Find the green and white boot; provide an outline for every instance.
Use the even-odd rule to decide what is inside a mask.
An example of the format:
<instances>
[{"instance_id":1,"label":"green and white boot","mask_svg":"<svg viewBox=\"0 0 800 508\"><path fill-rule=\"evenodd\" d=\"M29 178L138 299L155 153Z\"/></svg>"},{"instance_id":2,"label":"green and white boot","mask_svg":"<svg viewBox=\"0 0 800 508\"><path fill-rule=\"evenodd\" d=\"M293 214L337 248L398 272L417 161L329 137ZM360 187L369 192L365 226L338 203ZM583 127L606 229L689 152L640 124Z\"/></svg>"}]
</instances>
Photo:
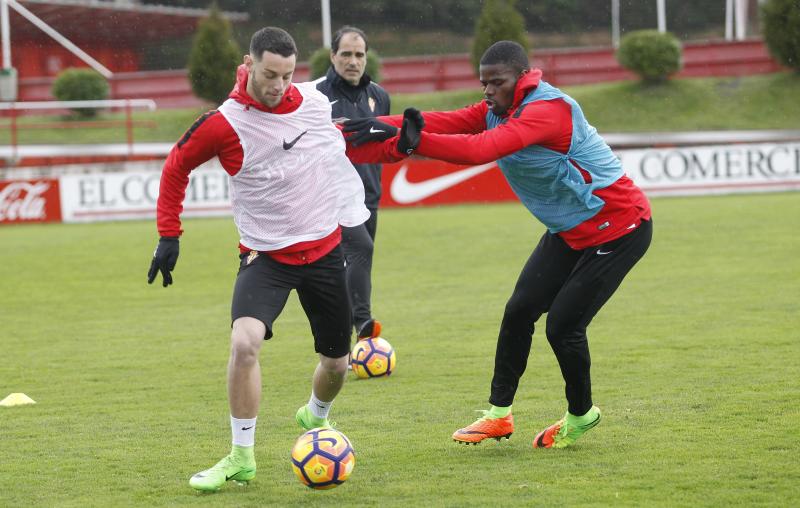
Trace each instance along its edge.
<instances>
[{"instance_id":1,"label":"green and white boot","mask_svg":"<svg viewBox=\"0 0 800 508\"><path fill-rule=\"evenodd\" d=\"M217 491L225 482L233 480L240 484L246 484L255 477L256 471L256 463L254 457L253 447L245 447L234 445L231 453L209 469L194 474L189 481L191 487L201 491Z\"/></svg>"},{"instance_id":2,"label":"green and white boot","mask_svg":"<svg viewBox=\"0 0 800 508\"><path fill-rule=\"evenodd\" d=\"M307 405L304 405L297 410L296 415L296 421L303 429L308 430L316 428L333 428L333 424L331 424L327 418L320 418L315 415L309 410Z\"/></svg>"}]
</instances>

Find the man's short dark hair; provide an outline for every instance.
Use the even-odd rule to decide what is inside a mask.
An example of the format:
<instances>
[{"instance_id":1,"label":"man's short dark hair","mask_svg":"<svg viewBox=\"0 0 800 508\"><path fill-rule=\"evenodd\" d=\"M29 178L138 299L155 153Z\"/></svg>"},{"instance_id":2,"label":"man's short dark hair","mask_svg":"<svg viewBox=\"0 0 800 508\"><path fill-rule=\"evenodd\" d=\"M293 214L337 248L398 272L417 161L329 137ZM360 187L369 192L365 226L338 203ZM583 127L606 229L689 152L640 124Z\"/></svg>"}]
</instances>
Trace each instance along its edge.
<instances>
[{"instance_id":1,"label":"man's short dark hair","mask_svg":"<svg viewBox=\"0 0 800 508\"><path fill-rule=\"evenodd\" d=\"M520 72L530 69L528 58L526 51L519 43L512 41L500 41L495 43L486 50L480 60L480 65L485 65L504 64L514 69L515 71Z\"/></svg>"},{"instance_id":2,"label":"man's short dark hair","mask_svg":"<svg viewBox=\"0 0 800 508\"><path fill-rule=\"evenodd\" d=\"M283 29L276 27L265 27L254 33L251 39L250 46L250 54L260 61L265 51L287 57L298 54L296 45L291 35Z\"/></svg>"},{"instance_id":3,"label":"man's short dark hair","mask_svg":"<svg viewBox=\"0 0 800 508\"><path fill-rule=\"evenodd\" d=\"M331 51L334 53L338 53L340 43L343 36L349 33L354 33L361 37L364 41L365 45L365 50L368 51L369 47L367 38L365 33L360 29L356 27L352 26L342 26L334 35L331 44Z\"/></svg>"}]
</instances>

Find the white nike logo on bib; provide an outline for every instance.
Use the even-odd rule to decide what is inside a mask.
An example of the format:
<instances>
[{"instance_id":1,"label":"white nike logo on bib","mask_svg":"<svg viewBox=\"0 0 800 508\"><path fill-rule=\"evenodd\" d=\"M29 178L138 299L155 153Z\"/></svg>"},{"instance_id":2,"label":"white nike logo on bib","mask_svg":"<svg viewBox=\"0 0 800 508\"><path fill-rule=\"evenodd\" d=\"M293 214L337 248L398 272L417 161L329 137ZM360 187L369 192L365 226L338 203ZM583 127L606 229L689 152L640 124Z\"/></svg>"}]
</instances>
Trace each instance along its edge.
<instances>
[{"instance_id":1,"label":"white nike logo on bib","mask_svg":"<svg viewBox=\"0 0 800 508\"><path fill-rule=\"evenodd\" d=\"M380 130L376 129L375 128L371 126L369 132L372 133L382 133L386 132L384 130Z\"/></svg>"},{"instance_id":2,"label":"white nike logo on bib","mask_svg":"<svg viewBox=\"0 0 800 508\"><path fill-rule=\"evenodd\" d=\"M490 169L496 167L496 163L492 162L486 164L475 166L437 177L420 182L413 183L408 181L407 176L408 167L405 163L400 169L392 181L390 187L390 194L392 199L399 204L407 204L419 201L450 188Z\"/></svg>"}]
</instances>

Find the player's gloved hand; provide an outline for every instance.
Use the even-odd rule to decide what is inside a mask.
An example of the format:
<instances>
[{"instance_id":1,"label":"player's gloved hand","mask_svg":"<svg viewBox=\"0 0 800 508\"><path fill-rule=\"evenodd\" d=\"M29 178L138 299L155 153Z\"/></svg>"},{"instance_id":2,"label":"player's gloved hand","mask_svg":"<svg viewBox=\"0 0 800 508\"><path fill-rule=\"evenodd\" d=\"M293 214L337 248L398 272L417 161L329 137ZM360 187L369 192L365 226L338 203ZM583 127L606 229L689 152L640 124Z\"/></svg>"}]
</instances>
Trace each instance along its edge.
<instances>
[{"instance_id":1,"label":"player's gloved hand","mask_svg":"<svg viewBox=\"0 0 800 508\"><path fill-rule=\"evenodd\" d=\"M158 272L161 271L163 280L163 288L173 283L171 272L175 267L179 254L179 237L161 237L154 253L153 258L148 273L148 284L153 284Z\"/></svg>"},{"instance_id":2,"label":"player's gloved hand","mask_svg":"<svg viewBox=\"0 0 800 508\"><path fill-rule=\"evenodd\" d=\"M354 146L358 146L364 143L375 141L384 141L397 135L398 129L373 117L367 117L365 118L349 119L342 124L344 125L343 132L352 134L345 139Z\"/></svg>"},{"instance_id":3,"label":"player's gloved hand","mask_svg":"<svg viewBox=\"0 0 800 508\"><path fill-rule=\"evenodd\" d=\"M404 112L404 117L397 146L397 150L410 156L419 144L422 131L424 127L424 119L422 113L418 110L414 108L407 108Z\"/></svg>"}]
</instances>

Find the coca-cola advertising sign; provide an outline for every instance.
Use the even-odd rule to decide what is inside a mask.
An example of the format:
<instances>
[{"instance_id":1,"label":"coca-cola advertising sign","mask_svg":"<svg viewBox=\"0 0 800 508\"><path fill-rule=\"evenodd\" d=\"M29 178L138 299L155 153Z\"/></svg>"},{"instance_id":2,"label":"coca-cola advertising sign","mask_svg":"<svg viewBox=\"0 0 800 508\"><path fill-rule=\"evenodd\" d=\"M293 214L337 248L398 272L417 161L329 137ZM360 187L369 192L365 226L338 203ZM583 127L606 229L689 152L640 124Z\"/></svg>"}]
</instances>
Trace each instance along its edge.
<instances>
[{"instance_id":1,"label":"coca-cola advertising sign","mask_svg":"<svg viewBox=\"0 0 800 508\"><path fill-rule=\"evenodd\" d=\"M38 179L36 180L22 180L0 181L0 224L13 223L42 222L61 222L61 208L59 196L59 183L57 179Z\"/></svg>"}]
</instances>

